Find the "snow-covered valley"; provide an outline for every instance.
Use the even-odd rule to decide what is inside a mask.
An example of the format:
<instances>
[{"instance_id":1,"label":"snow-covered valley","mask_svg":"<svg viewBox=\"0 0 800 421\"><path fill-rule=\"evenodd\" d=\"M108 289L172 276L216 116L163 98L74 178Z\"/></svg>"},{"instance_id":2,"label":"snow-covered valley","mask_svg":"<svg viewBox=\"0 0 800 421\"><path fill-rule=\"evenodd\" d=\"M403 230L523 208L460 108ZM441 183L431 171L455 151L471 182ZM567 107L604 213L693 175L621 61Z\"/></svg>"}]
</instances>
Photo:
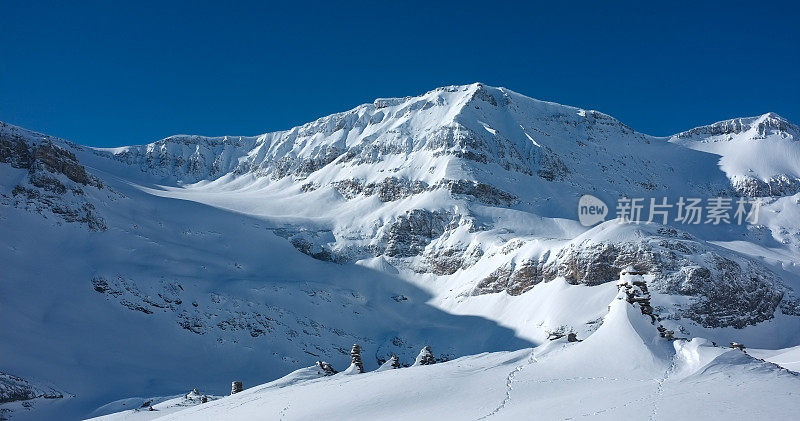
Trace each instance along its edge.
<instances>
[{"instance_id":1,"label":"snow-covered valley","mask_svg":"<svg viewBox=\"0 0 800 421\"><path fill-rule=\"evenodd\" d=\"M474 85L443 87L416 97L382 99L285 131L249 137L174 136L150 144L107 149L89 148L3 123L0 135L0 370L51 392L0 395L0 416L15 419L77 419L111 414L110 419L326 419L505 418L571 419L586 416L626 419L791 417L800 410L800 378L796 372L800 337L800 129L773 113L703 126L665 139L642 134L603 113L535 100L502 88ZM763 201L756 224L684 224L676 221L624 224L612 220L619 197L664 198L673 203L684 197L709 198L753 196ZM589 193L612 207L605 222L590 228L578 223L578 200ZM345 370L353 343L361 345L365 374L322 376L312 364L321 359ZM629 265L644 274L648 305L627 298L616 281ZM432 348L437 364L374 371L395 355L402 366L410 365L424 345ZM233 380L243 381L245 391L201 404L184 394L195 387L210 396L228 395ZM0 376L0 392L14 383ZM745 351L727 347L732 341L746 345Z\"/></svg>"}]
</instances>

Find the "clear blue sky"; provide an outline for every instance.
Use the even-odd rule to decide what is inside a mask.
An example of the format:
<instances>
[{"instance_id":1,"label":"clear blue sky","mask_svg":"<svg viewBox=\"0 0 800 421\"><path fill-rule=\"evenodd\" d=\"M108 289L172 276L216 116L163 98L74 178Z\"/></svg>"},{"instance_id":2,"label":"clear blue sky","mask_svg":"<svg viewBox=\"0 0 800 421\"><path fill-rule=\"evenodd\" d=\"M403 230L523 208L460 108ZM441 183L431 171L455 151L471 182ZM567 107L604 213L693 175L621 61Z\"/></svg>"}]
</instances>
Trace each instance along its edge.
<instances>
[{"instance_id":1,"label":"clear blue sky","mask_svg":"<svg viewBox=\"0 0 800 421\"><path fill-rule=\"evenodd\" d=\"M0 0L0 120L90 145L109 146L149 142L176 133L206 134L255 134L287 128L382 97L416 95L439 86L480 81L490 85L503 86L532 97L607 112L641 132L665 135L722 119L774 112L800 124L800 1L777 2L657 2L580 1L531 3L493 1L482 3L467 1L433 5L428 2L288 2L280 4L242 1L102 1L58 2Z\"/></svg>"}]
</instances>

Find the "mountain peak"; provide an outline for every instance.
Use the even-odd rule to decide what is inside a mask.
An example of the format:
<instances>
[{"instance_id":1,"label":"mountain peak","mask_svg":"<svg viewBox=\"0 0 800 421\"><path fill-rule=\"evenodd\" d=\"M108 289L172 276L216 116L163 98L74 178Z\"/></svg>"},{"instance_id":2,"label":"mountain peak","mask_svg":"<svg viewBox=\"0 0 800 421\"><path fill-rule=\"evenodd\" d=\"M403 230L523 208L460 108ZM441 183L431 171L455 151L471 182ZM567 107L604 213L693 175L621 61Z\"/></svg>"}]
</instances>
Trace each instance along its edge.
<instances>
[{"instance_id":1,"label":"mountain peak","mask_svg":"<svg viewBox=\"0 0 800 421\"><path fill-rule=\"evenodd\" d=\"M713 137L712 141L725 140L730 140L734 137L747 133L750 138L757 139L762 139L775 134L781 135L784 137L790 136L796 140L800 131L797 126L786 119L773 112L769 112L758 116L736 118L716 122L712 124L698 127L685 131L673 136L673 138L684 140Z\"/></svg>"}]
</instances>

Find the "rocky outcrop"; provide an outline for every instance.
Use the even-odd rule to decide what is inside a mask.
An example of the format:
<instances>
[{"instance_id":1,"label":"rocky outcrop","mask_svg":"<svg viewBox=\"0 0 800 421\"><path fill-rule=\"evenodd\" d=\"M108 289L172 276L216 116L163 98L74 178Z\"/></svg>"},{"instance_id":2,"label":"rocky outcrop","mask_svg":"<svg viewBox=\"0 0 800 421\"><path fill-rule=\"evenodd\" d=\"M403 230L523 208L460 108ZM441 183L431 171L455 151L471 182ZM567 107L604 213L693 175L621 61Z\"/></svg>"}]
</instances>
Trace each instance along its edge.
<instances>
[{"instance_id":1,"label":"rocky outcrop","mask_svg":"<svg viewBox=\"0 0 800 421\"><path fill-rule=\"evenodd\" d=\"M428 191L439 189L446 189L454 196L477 200L478 202L489 205L508 207L518 202L518 198L514 195L503 191L487 184L469 180L443 180L430 187L425 181L401 179L394 177L388 177L380 182L366 184L356 179L341 180L333 183L333 187L344 197L349 200L361 196L368 196L377 195L382 202L390 202Z\"/></svg>"},{"instance_id":2,"label":"rocky outcrop","mask_svg":"<svg viewBox=\"0 0 800 421\"><path fill-rule=\"evenodd\" d=\"M781 174L770 178L766 180L762 180L751 176L734 177L731 182L733 188L739 196L754 197L765 197L788 196L796 194L800 191L800 179L791 177L785 174Z\"/></svg>"},{"instance_id":3,"label":"rocky outcrop","mask_svg":"<svg viewBox=\"0 0 800 421\"><path fill-rule=\"evenodd\" d=\"M27 411L35 408L39 400L45 400L61 399L73 396L56 389L49 385L39 384L15 375L0 372L0 420L5 420L14 419L14 415L19 414L19 411Z\"/></svg>"},{"instance_id":4,"label":"rocky outcrop","mask_svg":"<svg viewBox=\"0 0 800 421\"><path fill-rule=\"evenodd\" d=\"M773 273L755 262L744 259L733 259L697 241L677 238L667 239L652 238L638 243L606 243L573 245L559 251L555 258L544 267L544 277L549 280L562 275L569 283L595 285L613 280L615 274L628 265L633 265L642 270L657 274L653 287L658 292L696 297L694 301L688 308L677 311L678 315L689 318L707 327L719 327L730 326L739 328L771 319L782 300L787 289Z\"/></svg>"},{"instance_id":5,"label":"rocky outcrop","mask_svg":"<svg viewBox=\"0 0 800 421\"><path fill-rule=\"evenodd\" d=\"M299 179L302 179L335 161L338 157L344 153L343 149L333 146L325 146L309 156L305 157L284 156L269 167L262 164L260 173L269 173L271 177L276 180L292 175Z\"/></svg>"},{"instance_id":6,"label":"rocky outcrop","mask_svg":"<svg viewBox=\"0 0 800 421\"><path fill-rule=\"evenodd\" d=\"M213 179L230 172L241 173L248 172L250 168L247 162L240 162L240 158L246 157L246 152L255 145L255 138L239 137L240 136L211 137L188 135L176 135L145 145L130 146L111 154L113 159L138 168L143 172L160 177L171 177L184 182L194 182L204 179Z\"/></svg>"},{"instance_id":7,"label":"rocky outcrop","mask_svg":"<svg viewBox=\"0 0 800 421\"><path fill-rule=\"evenodd\" d=\"M36 143L29 140L11 130L0 130L0 162L28 172L8 194L0 192L0 203L33 211L43 215L51 214L69 222L85 224L91 230L102 231L107 228L104 220L98 213L94 205L87 199L85 188L100 190L105 188L99 179L89 174L73 153L48 139Z\"/></svg>"},{"instance_id":8,"label":"rocky outcrop","mask_svg":"<svg viewBox=\"0 0 800 421\"><path fill-rule=\"evenodd\" d=\"M66 397L64 393L53 388L36 385L23 378L6 373L0 372L0 403L29 400L38 398L51 399L58 399Z\"/></svg>"},{"instance_id":9,"label":"rocky outcrop","mask_svg":"<svg viewBox=\"0 0 800 421\"><path fill-rule=\"evenodd\" d=\"M358 196L368 196L377 195L381 202L389 202L408 197L412 195L421 193L428 190L428 186L425 182L417 180L413 181L394 177L389 177L377 183L370 183L366 184L356 179L344 180L333 183L334 188L347 199L352 199Z\"/></svg>"},{"instance_id":10,"label":"rocky outcrop","mask_svg":"<svg viewBox=\"0 0 800 421\"><path fill-rule=\"evenodd\" d=\"M476 285L472 294L484 294L505 291L512 295L521 294L540 282L562 277L570 284L597 285L616 280L622 268L633 266L640 270L655 274L655 278L651 286L656 292L694 297L689 307L672 309L671 317L686 317L706 327L730 327L741 328L771 319L777 309L788 315L795 312L794 292L772 272L756 262L715 247L671 228L661 228L658 232L632 242L615 242L586 240L563 247L550 258L545 256L538 260L524 260L518 263L511 262L499 267Z\"/></svg>"},{"instance_id":11,"label":"rocky outcrop","mask_svg":"<svg viewBox=\"0 0 800 421\"><path fill-rule=\"evenodd\" d=\"M319 374L323 376L331 376L338 373L331 364L324 361L318 360L315 364L317 368Z\"/></svg>"},{"instance_id":12,"label":"rocky outcrop","mask_svg":"<svg viewBox=\"0 0 800 421\"><path fill-rule=\"evenodd\" d=\"M446 188L452 194L456 196L468 196L483 204L508 207L518 202L517 196L503 191L487 184L469 180L443 180L436 186Z\"/></svg>"},{"instance_id":13,"label":"rocky outcrop","mask_svg":"<svg viewBox=\"0 0 800 421\"><path fill-rule=\"evenodd\" d=\"M442 235L452 219L452 215L444 212L415 209L397 217L394 221L383 228L378 247L386 247L377 251L389 257L409 257L419 255L432 240Z\"/></svg>"},{"instance_id":14,"label":"rocky outcrop","mask_svg":"<svg viewBox=\"0 0 800 421\"><path fill-rule=\"evenodd\" d=\"M524 260L519 263L511 262L498 268L488 276L480 280L472 292L473 295L478 295L505 291L510 295L519 295L529 290L539 283L545 280L544 263L545 259L540 260Z\"/></svg>"},{"instance_id":15,"label":"rocky outcrop","mask_svg":"<svg viewBox=\"0 0 800 421\"><path fill-rule=\"evenodd\" d=\"M427 250L423 255L423 264L414 270L424 273L433 273L437 275L450 275L461 269L465 269L475 264L483 255L483 250L479 245L471 246L466 246L461 243L455 246L435 247Z\"/></svg>"},{"instance_id":16,"label":"rocky outcrop","mask_svg":"<svg viewBox=\"0 0 800 421\"><path fill-rule=\"evenodd\" d=\"M102 184L99 179L88 174L84 166L80 164L74 153L55 144L49 140L38 143L29 144L22 136L6 131L0 131L0 163L10 164L13 168L26 169L32 174L37 174L41 177L45 177L47 173L54 174L61 174L71 181L85 186L90 185L102 189Z\"/></svg>"},{"instance_id":17,"label":"rocky outcrop","mask_svg":"<svg viewBox=\"0 0 800 421\"><path fill-rule=\"evenodd\" d=\"M557 154L548 147L546 147L546 152L542 154L538 162L537 175L542 178L548 181L560 181L565 179L567 175L571 173L571 172L564 162L559 158Z\"/></svg>"},{"instance_id":18,"label":"rocky outcrop","mask_svg":"<svg viewBox=\"0 0 800 421\"><path fill-rule=\"evenodd\" d=\"M436 363L436 359L432 353L430 346L424 346L416 358L413 365L418 366L431 365Z\"/></svg>"}]
</instances>

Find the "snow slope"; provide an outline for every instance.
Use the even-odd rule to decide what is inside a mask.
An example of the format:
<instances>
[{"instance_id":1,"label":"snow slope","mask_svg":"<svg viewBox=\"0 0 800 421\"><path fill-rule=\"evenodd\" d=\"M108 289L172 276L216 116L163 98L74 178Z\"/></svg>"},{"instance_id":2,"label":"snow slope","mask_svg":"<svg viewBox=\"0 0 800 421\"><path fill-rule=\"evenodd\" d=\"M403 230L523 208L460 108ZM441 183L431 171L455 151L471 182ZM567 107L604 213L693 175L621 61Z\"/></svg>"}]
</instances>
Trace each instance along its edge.
<instances>
[{"instance_id":1,"label":"snow slope","mask_svg":"<svg viewBox=\"0 0 800 421\"><path fill-rule=\"evenodd\" d=\"M527 419L533 414L542 419L570 419L588 417L599 419L769 419L792 418L800 408L800 378L798 374L755 359L738 350L716 347L704 339L669 341L658 337L654 328L634 307L622 300L614 300L600 328L584 341L570 343L562 339L534 348L510 352L486 353L437 364L347 376L343 374L327 377L306 378L307 369L302 369L283 378L210 403L166 415L163 420L189 420L278 419L292 420L329 419ZM124 419L109 415L105 420Z\"/></svg>"},{"instance_id":2,"label":"snow slope","mask_svg":"<svg viewBox=\"0 0 800 421\"><path fill-rule=\"evenodd\" d=\"M548 336L572 332L585 341L561 358L577 363L604 346L598 338L620 269L632 264L653 274L647 281L664 326L688 338L699 336L721 344L736 341L777 355L800 343L800 193L753 186L765 202L758 224L738 226L647 225L627 226L608 221L590 229L576 221L577 198L589 192L613 207L618 197L706 197L747 192L737 178L743 168L753 168L762 182L796 174L798 161L791 161L797 127L773 115L738 120L733 129L700 128L666 139L639 133L606 114L532 99L506 89L474 84L440 88L415 97L382 99L284 131L254 136L174 136L145 145L96 150L0 122L0 340L3 350L0 371L51 385L73 396L12 413L16 419L81 418L107 403L135 396L172 396L195 387L213 394L225 394L234 378L250 387L323 359L342 370L353 342L362 345L366 370L374 370L394 354L408 366L423 345L430 345L441 361L486 352L549 347ZM703 150L699 144L754 143L785 157L759 161L756 154L737 156L733 167L718 164L739 146ZM478 371L496 371L502 381L529 353L506 365L503 354L470 357ZM652 380L675 350L640 346L636 359L654 359L643 375ZM719 366L725 372L749 367L743 361Z\"/></svg>"}]
</instances>

